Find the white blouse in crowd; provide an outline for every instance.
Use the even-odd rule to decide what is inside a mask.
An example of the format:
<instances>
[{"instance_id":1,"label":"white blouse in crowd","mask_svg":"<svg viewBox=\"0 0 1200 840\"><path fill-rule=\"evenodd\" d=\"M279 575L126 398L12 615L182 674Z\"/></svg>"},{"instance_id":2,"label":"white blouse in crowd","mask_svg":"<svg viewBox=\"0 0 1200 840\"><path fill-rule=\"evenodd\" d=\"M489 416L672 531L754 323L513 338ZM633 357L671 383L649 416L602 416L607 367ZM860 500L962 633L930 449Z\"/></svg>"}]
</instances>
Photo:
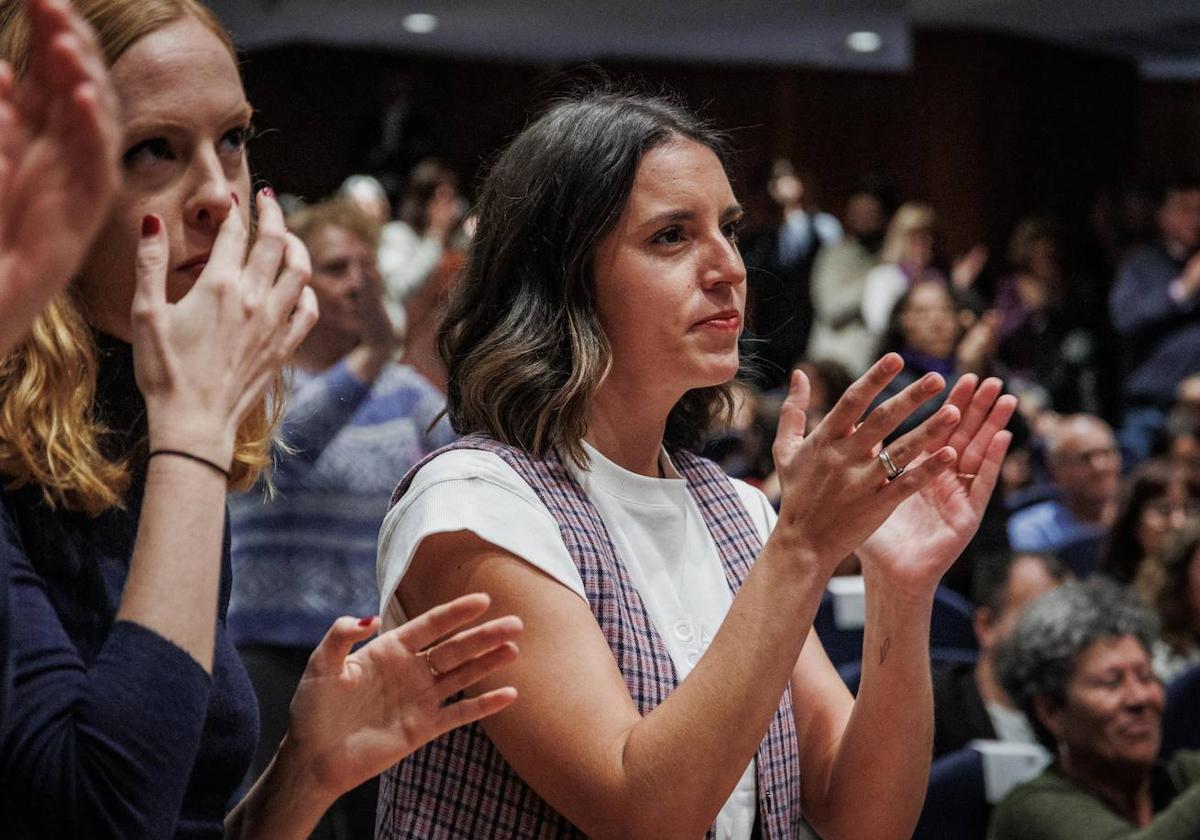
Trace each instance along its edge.
<instances>
[{"instance_id":1,"label":"white blouse in crowd","mask_svg":"<svg viewBox=\"0 0 1200 840\"><path fill-rule=\"evenodd\" d=\"M405 300L421 288L429 279L438 266L444 254L444 246L439 238L432 236L422 236L405 222L397 220L382 226L377 251L377 265L385 288L388 311L397 328L403 331L406 325L403 305Z\"/></svg>"},{"instance_id":2,"label":"white blouse in crowd","mask_svg":"<svg viewBox=\"0 0 1200 840\"><path fill-rule=\"evenodd\" d=\"M682 682L714 637L733 600L716 544L683 480L664 450L659 457L666 478L652 478L633 473L614 464L585 442L591 469L581 471L567 459L565 463L599 513L655 628L662 638ZM405 496L386 516L381 531L377 573L384 630L407 620L395 592L423 538L432 534L465 530L525 560L586 600L582 579L560 536L558 525L533 491L497 454L476 450L454 450L436 458L419 471ZM753 759L715 820L717 840L749 840L757 808L755 763ZM775 525L776 515L764 494L741 481L732 481L763 542Z\"/></svg>"}]
</instances>

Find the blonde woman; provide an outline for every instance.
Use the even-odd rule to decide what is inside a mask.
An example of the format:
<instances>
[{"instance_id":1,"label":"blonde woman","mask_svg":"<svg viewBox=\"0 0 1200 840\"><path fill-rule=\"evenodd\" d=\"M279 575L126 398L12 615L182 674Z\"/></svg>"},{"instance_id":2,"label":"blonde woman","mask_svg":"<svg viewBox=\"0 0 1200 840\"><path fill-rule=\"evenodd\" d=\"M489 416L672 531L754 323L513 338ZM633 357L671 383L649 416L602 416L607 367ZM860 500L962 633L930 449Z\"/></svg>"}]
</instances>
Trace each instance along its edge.
<instances>
[{"instance_id":1,"label":"blonde woman","mask_svg":"<svg viewBox=\"0 0 1200 840\"><path fill-rule=\"evenodd\" d=\"M970 290L987 262L989 252L981 245L977 245L955 261L948 278L938 265L938 220L933 207L921 202L907 202L897 210L888 226L878 265L871 270L866 277L862 306L862 313L868 332L879 338L885 333L895 305L902 295L917 282L923 280L940 280L963 292Z\"/></svg>"},{"instance_id":2,"label":"blonde woman","mask_svg":"<svg viewBox=\"0 0 1200 840\"><path fill-rule=\"evenodd\" d=\"M223 531L226 489L250 487L266 460L274 420L264 408L264 394L316 317L307 251L287 230L269 189L252 196L245 148L250 116L229 37L208 10L195 0L79 0L74 7L93 26L121 108L120 182L98 236L72 281L0 366L0 468L6 483L0 498L0 550L11 584L13 691L0 751L0 807L7 831L22 837L304 837L332 799L439 732L510 704L515 692L505 688L445 709L440 702L512 656L519 623L511 617L453 637L421 656L422 649L480 615L489 599L476 594L443 606L351 653L379 627L374 617L338 619L313 655L292 703L291 728L273 763L228 820L224 811L249 761L257 727L253 694L225 630L230 551ZM23 4L8 4L0 15L0 52L20 77L39 71L37 42ZM251 238L250 204L257 210L257 235Z\"/></svg>"}]
</instances>

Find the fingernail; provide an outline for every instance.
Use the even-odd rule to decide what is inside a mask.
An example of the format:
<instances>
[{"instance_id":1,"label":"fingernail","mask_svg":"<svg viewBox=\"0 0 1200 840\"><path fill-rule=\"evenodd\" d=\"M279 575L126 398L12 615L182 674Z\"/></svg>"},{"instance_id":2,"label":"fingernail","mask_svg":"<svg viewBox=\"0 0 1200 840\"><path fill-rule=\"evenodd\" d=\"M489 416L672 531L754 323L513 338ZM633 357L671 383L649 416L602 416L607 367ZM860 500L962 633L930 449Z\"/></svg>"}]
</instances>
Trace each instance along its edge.
<instances>
[{"instance_id":1,"label":"fingernail","mask_svg":"<svg viewBox=\"0 0 1200 840\"><path fill-rule=\"evenodd\" d=\"M240 206L240 199L237 193L235 192L231 193L233 205Z\"/></svg>"},{"instance_id":2,"label":"fingernail","mask_svg":"<svg viewBox=\"0 0 1200 840\"><path fill-rule=\"evenodd\" d=\"M359 619L358 624L362 627L367 627L375 620L375 616L367 616Z\"/></svg>"},{"instance_id":3,"label":"fingernail","mask_svg":"<svg viewBox=\"0 0 1200 840\"><path fill-rule=\"evenodd\" d=\"M261 190L262 195L268 198L275 199L275 193L273 189L269 186L264 186Z\"/></svg>"},{"instance_id":4,"label":"fingernail","mask_svg":"<svg viewBox=\"0 0 1200 840\"><path fill-rule=\"evenodd\" d=\"M894 372L900 370L904 364L898 355L890 355L884 358L884 370L887 372Z\"/></svg>"},{"instance_id":5,"label":"fingernail","mask_svg":"<svg viewBox=\"0 0 1200 840\"><path fill-rule=\"evenodd\" d=\"M142 237L150 237L155 235L159 232L161 225L159 218L153 215L145 215L142 221Z\"/></svg>"}]
</instances>

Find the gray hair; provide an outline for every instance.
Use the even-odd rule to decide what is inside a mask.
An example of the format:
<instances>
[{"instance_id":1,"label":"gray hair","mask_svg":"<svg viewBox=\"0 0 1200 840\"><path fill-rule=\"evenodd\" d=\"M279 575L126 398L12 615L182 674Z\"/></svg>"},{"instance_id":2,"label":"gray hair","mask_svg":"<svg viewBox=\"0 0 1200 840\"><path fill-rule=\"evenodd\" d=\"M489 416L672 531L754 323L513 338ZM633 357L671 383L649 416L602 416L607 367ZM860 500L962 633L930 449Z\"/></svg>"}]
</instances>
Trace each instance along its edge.
<instances>
[{"instance_id":1,"label":"gray hair","mask_svg":"<svg viewBox=\"0 0 1200 840\"><path fill-rule=\"evenodd\" d=\"M1035 714L1032 705L1037 697L1047 697L1057 703L1065 702L1065 689L1081 653L1097 641L1131 636L1137 639L1149 654L1158 633L1158 620L1130 591L1103 577L1095 576L1086 581L1068 583L1038 598L1022 615L1010 639L998 649L996 667L1000 681L1014 703L1025 712L1041 742L1053 750L1054 742Z\"/></svg>"},{"instance_id":2,"label":"gray hair","mask_svg":"<svg viewBox=\"0 0 1200 840\"><path fill-rule=\"evenodd\" d=\"M1058 425L1048 437L1046 444L1046 453L1048 458L1052 460L1057 459L1066 447L1067 440L1077 434L1091 428L1103 430L1111 437L1113 433L1110 425L1102 419L1096 416L1084 413L1078 413L1061 418Z\"/></svg>"}]
</instances>

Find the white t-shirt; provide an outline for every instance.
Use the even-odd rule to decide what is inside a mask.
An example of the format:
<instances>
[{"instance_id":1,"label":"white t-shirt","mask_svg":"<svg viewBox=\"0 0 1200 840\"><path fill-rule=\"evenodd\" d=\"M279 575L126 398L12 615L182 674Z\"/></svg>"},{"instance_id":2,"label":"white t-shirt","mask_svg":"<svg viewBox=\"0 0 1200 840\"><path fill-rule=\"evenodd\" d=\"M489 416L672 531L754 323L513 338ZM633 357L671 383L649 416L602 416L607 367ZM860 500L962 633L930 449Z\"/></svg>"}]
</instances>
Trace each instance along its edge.
<instances>
[{"instance_id":1,"label":"white t-shirt","mask_svg":"<svg viewBox=\"0 0 1200 840\"><path fill-rule=\"evenodd\" d=\"M582 472L568 460L565 464L600 514L611 540L666 647L682 682L713 638L733 601L718 549L685 483L664 452L659 455L666 479L650 478L622 469L585 443L591 469ZM437 457L418 472L405 496L385 517L380 536L378 577L385 630L407 620L394 594L422 539L432 534L467 530L528 562L586 600L582 579L562 540L557 523L529 485L497 455L479 450L455 450ZM752 760L716 819L718 840L746 840L751 836L757 804L755 764ZM762 540L766 541L777 515L763 493L741 481L732 481Z\"/></svg>"}]
</instances>

